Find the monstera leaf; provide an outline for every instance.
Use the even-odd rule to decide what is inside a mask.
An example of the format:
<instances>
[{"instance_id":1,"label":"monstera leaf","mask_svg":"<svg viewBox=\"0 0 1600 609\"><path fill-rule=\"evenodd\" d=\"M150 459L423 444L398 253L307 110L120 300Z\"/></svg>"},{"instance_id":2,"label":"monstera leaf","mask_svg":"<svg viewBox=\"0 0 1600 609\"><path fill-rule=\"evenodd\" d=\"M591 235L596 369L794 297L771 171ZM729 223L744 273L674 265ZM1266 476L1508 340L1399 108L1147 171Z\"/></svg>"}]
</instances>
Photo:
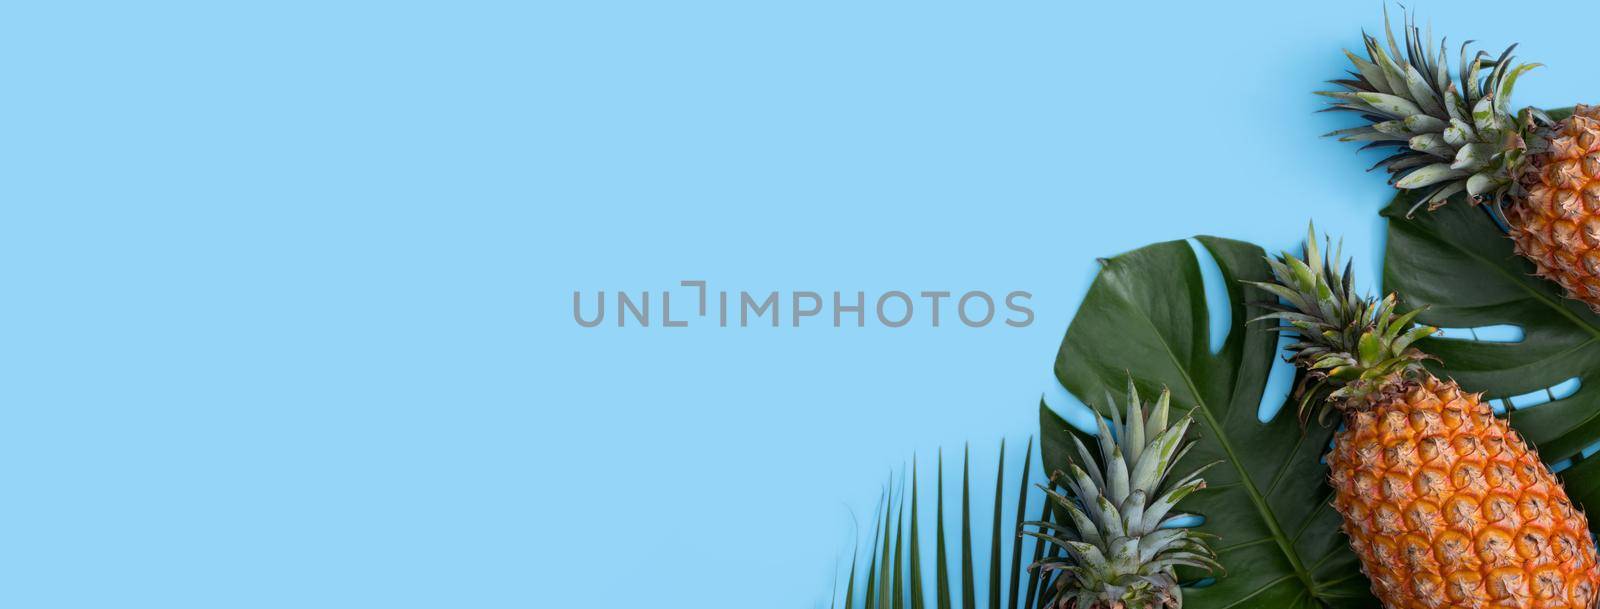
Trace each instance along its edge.
<instances>
[{"instance_id":1,"label":"monstera leaf","mask_svg":"<svg viewBox=\"0 0 1600 609\"><path fill-rule=\"evenodd\" d=\"M1447 337L1423 340L1418 346L1439 359L1429 365L1438 376L1454 378L1470 391L1480 391L1506 411L1511 425L1538 448L1543 459L1562 475L1574 499L1587 506L1591 515L1600 507L1600 459L1586 459L1585 449L1600 438L1600 318L1581 304L1564 297L1558 287L1533 275L1533 264L1513 252L1512 243L1481 208L1456 203L1430 213L1419 212L1406 218L1412 199L1402 194L1383 213L1390 220L1384 277L1385 290L1397 292L1407 306L1427 306L1418 321L1445 328ZM1474 340L1492 333L1495 340Z\"/></svg>"},{"instance_id":2,"label":"monstera leaf","mask_svg":"<svg viewBox=\"0 0 1600 609\"><path fill-rule=\"evenodd\" d=\"M1263 424L1257 414L1276 349L1276 336L1262 323L1246 323L1264 312L1256 305L1265 295L1243 288L1242 280L1268 280L1263 250L1248 243L1200 236L1195 247L1185 240L1156 244L1106 260L1066 334L1054 365L1059 382L1084 402L1103 409L1105 394L1123 389L1129 377L1152 395L1164 386L1172 390L1174 407L1194 410L1199 444L1179 468L1217 460L1223 462L1207 471L1208 488L1185 499L1179 509L1205 517L1199 529L1219 536L1212 544L1227 571L1183 590L1187 609L1327 607L1377 607L1331 506L1326 467L1320 460L1334 430L1312 425L1302 431L1292 411ZM1197 252L1214 260L1222 276L1232 323L1219 348L1213 352L1204 282ZM1047 406L1042 408L1042 453L1047 472L1065 467L1072 428Z\"/></svg>"}]
</instances>

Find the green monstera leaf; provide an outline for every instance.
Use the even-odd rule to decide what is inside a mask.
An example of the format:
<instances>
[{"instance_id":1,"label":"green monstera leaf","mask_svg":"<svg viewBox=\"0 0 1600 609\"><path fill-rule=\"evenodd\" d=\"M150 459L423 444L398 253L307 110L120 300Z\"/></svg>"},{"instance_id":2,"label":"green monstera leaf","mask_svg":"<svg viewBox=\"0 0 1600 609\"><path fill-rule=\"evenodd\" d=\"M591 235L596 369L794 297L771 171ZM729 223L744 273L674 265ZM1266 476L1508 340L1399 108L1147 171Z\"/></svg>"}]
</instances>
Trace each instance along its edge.
<instances>
[{"instance_id":1,"label":"green monstera leaf","mask_svg":"<svg viewBox=\"0 0 1600 609\"><path fill-rule=\"evenodd\" d=\"M1439 359L1428 364L1435 374L1457 380L1467 390L1483 392L1499 410L1505 410L1511 425L1539 449L1541 457L1564 478L1570 494L1592 514L1600 507L1600 459L1587 459L1600 436L1600 318L1580 303L1564 297L1558 286L1535 276L1531 262L1515 254L1511 242L1482 208L1455 203L1430 213L1418 212L1407 218L1406 211L1413 202L1409 195L1400 195L1383 213L1390 220L1384 275L1385 289L1396 292L1408 307L1427 306L1418 321L1445 328L1444 337L1422 340L1418 346Z\"/></svg>"},{"instance_id":2,"label":"green monstera leaf","mask_svg":"<svg viewBox=\"0 0 1600 609\"><path fill-rule=\"evenodd\" d=\"M1263 250L1253 244L1200 236L1193 241L1159 243L1103 261L1103 266L1067 331L1055 363L1055 373L1062 386L1105 416L1103 395L1120 391L1131 376L1140 389L1154 395L1163 385L1172 391L1174 408L1193 409L1199 443L1180 468L1221 460L1205 474L1209 487L1185 499L1179 509L1205 517L1199 530L1219 536L1212 544L1226 570L1202 581L1203 573L1179 573L1197 580L1183 590L1186 609L1330 607L1377 607L1331 506L1326 467L1320 460L1334 430L1313 425L1302 430L1291 409L1265 424L1258 419L1258 410L1277 351L1277 335L1262 323L1246 323L1264 312L1257 304L1267 297L1241 283L1268 279ZM1071 449L1068 434L1079 433L1048 406L1041 407L1042 453L1046 472L1064 468ZM1230 322L1225 339L1210 336L1206 286L1199 264L1203 256L1215 261L1225 284L1211 289L1225 291Z\"/></svg>"}]
</instances>

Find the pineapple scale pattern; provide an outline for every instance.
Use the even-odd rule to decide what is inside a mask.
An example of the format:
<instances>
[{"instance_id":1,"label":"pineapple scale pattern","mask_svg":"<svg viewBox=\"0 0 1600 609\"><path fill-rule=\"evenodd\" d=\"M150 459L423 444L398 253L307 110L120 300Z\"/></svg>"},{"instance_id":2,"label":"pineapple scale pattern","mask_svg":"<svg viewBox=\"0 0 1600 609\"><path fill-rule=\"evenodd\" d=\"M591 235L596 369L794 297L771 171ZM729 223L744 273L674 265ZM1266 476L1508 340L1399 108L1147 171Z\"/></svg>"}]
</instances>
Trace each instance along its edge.
<instances>
[{"instance_id":1,"label":"pineapple scale pattern","mask_svg":"<svg viewBox=\"0 0 1600 609\"><path fill-rule=\"evenodd\" d=\"M1457 384L1428 376L1399 397L1370 410L1349 413L1329 458L1336 509L1346 517L1344 527L1377 595L1389 609L1494 608L1588 609L1594 605L1600 577L1584 514L1575 509L1559 483L1520 436L1475 395L1462 392Z\"/></svg>"},{"instance_id":2,"label":"pineapple scale pattern","mask_svg":"<svg viewBox=\"0 0 1600 609\"><path fill-rule=\"evenodd\" d=\"M1572 296L1600 312L1600 107L1578 105L1570 118L1560 122L1545 136L1548 144L1544 150L1529 154L1518 172L1518 186L1526 195L1511 204L1506 214L1517 252L1533 261L1539 275L1556 282Z\"/></svg>"}]
</instances>

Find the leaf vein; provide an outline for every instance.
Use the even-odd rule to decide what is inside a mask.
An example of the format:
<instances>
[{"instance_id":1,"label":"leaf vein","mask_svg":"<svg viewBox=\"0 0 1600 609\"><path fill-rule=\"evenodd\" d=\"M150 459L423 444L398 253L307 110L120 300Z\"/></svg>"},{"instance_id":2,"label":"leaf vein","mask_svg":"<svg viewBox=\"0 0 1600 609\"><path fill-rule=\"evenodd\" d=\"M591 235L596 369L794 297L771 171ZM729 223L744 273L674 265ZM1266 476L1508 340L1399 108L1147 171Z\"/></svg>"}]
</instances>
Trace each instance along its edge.
<instances>
[{"instance_id":1,"label":"leaf vein","mask_svg":"<svg viewBox=\"0 0 1600 609\"><path fill-rule=\"evenodd\" d=\"M1215 434L1216 441L1223 449L1229 463L1236 471L1252 503L1295 572L1282 579L1298 577L1306 589L1314 591L1315 583L1286 538L1276 516L1242 464L1230 440L1196 385L1194 380L1160 329L1144 310L1119 290L1116 295L1129 304L1129 310L1135 311L1138 317L1147 324L1161 344L1163 352L1175 367L1195 401L1194 410L1198 411Z\"/></svg>"}]
</instances>

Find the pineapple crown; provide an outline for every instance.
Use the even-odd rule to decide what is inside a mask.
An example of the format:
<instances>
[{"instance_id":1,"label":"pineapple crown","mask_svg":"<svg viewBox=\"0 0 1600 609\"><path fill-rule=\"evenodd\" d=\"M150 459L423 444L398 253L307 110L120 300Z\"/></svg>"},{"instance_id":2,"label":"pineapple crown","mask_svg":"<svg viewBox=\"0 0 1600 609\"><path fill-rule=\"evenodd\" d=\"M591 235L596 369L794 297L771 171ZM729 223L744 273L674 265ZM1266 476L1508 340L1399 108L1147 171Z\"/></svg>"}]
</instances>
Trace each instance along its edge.
<instances>
[{"instance_id":1,"label":"pineapple crown","mask_svg":"<svg viewBox=\"0 0 1600 609\"><path fill-rule=\"evenodd\" d=\"M1215 462L1172 480L1173 467L1194 445L1183 440L1192 420L1188 415L1168 426L1170 394L1164 389L1147 416L1137 390L1129 379L1126 416L1119 415L1115 397L1107 396L1111 422L1098 417L1098 459L1075 434L1071 434L1078 459L1070 459L1069 472L1054 471L1050 487L1040 486L1051 498L1059 522L1028 522L1040 530L1024 532L1062 548L1068 557L1042 560L1035 567L1062 572L1051 607L1148 609L1181 606L1181 591L1174 570L1179 565L1221 570L1205 540L1212 536L1174 525L1184 514L1171 513L1179 500L1206 486L1200 474Z\"/></svg>"},{"instance_id":2,"label":"pineapple crown","mask_svg":"<svg viewBox=\"0 0 1600 609\"><path fill-rule=\"evenodd\" d=\"M1363 33L1367 59L1345 50L1355 70L1349 72L1351 78L1329 81L1345 90L1315 92L1333 99L1326 111L1358 112L1369 124L1328 133L1342 141L1369 142L1361 149L1391 147L1399 149L1372 168L1384 167L1390 175L1389 182L1397 188L1416 191L1419 196L1411 211L1425 204L1433 210L1464 191L1477 203L1494 202L1494 212L1515 186L1514 174L1529 146L1538 147L1540 129L1553 123L1548 115L1536 108L1526 108L1513 115L1510 103L1513 88L1519 76L1541 64L1512 64L1514 43L1496 58L1481 50L1469 54L1470 40L1459 48L1460 70L1454 82L1448 64L1446 43L1441 39L1437 54L1431 54L1432 32L1422 33L1411 16L1404 25L1405 53L1400 52L1385 8L1385 30L1388 51L1374 36Z\"/></svg>"},{"instance_id":3,"label":"pineapple crown","mask_svg":"<svg viewBox=\"0 0 1600 609\"><path fill-rule=\"evenodd\" d=\"M1296 389L1302 425L1309 419L1314 404L1327 401L1340 410L1362 410L1391 395L1424 372L1422 361L1429 357L1412 344L1437 332L1437 328L1412 323L1424 307L1401 314L1396 296L1392 293L1381 299L1358 295L1352 285L1351 264L1347 261L1342 272L1337 265L1343 251L1328 255L1318 242L1313 225L1308 231L1303 260L1287 252L1267 260L1273 276L1273 282L1246 282L1278 297L1281 301L1258 303L1272 312L1251 321L1275 320L1281 323L1271 330L1294 334L1298 340L1285 348L1290 352L1286 359L1306 371Z\"/></svg>"}]
</instances>

